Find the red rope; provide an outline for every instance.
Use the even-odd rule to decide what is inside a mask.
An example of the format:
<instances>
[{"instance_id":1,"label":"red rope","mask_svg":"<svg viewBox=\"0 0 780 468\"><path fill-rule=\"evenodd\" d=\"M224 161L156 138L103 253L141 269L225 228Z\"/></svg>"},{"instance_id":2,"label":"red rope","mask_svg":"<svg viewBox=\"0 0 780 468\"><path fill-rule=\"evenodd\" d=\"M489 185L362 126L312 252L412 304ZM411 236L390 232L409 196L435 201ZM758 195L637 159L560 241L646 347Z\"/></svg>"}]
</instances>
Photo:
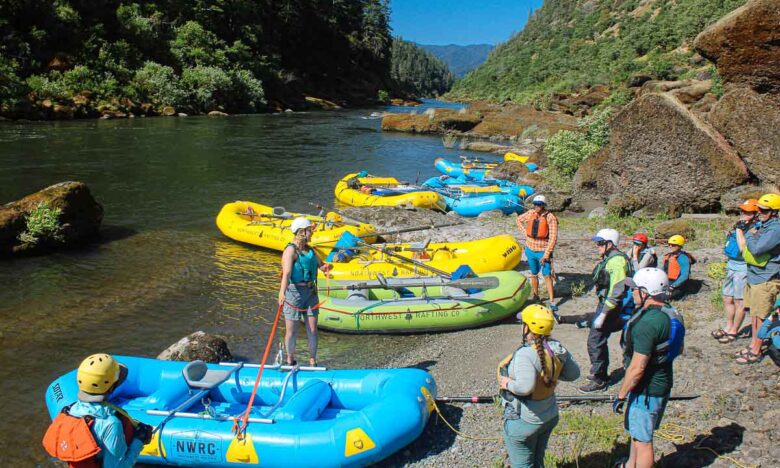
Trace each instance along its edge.
<instances>
[{"instance_id":1,"label":"red rope","mask_svg":"<svg viewBox=\"0 0 780 468\"><path fill-rule=\"evenodd\" d=\"M274 337L279 321L284 304L280 304L277 310L273 325L270 334L260 365L252 393L248 402L247 407L242 417L238 418L234 421L233 430L239 440L243 439L246 432L251 409L258 389L266 362L272 346Z\"/></svg>"}]
</instances>

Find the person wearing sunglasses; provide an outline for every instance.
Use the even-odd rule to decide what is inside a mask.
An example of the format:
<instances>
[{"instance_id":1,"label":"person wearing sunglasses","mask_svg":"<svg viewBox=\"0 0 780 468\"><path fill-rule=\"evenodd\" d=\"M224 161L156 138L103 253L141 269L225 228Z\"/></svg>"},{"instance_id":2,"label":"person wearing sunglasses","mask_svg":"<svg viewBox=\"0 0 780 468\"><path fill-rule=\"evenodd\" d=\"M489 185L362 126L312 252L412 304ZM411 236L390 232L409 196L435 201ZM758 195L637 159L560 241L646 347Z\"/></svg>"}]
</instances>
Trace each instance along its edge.
<instances>
[{"instance_id":1,"label":"person wearing sunglasses","mask_svg":"<svg viewBox=\"0 0 780 468\"><path fill-rule=\"evenodd\" d=\"M750 310L752 333L752 338L749 346L737 354L736 363L741 364L753 364L761 361L764 357L761 351L762 341L757 335L762 322L772 311L780 289L780 222L778 222L778 211L780 211L780 194L768 193L759 198L757 203L760 226L750 228L736 227L737 241L747 265L747 282L744 292L744 307Z\"/></svg>"},{"instance_id":2,"label":"person wearing sunglasses","mask_svg":"<svg viewBox=\"0 0 780 468\"><path fill-rule=\"evenodd\" d=\"M649 239L647 235L643 233L635 233L632 238L632 247L629 255L632 265L633 270L637 271L643 268L652 267L656 267L658 259L656 254L653 248L649 246Z\"/></svg>"},{"instance_id":3,"label":"person wearing sunglasses","mask_svg":"<svg viewBox=\"0 0 780 468\"><path fill-rule=\"evenodd\" d=\"M671 283L669 287L669 300L680 300L687 292L688 282L692 265L696 263L696 259L689 253L683 250L686 241L684 237L680 235L672 235L667 242L671 250L664 256L663 270L666 272Z\"/></svg>"},{"instance_id":4,"label":"person wearing sunglasses","mask_svg":"<svg viewBox=\"0 0 780 468\"><path fill-rule=\"evenodd\" d=\"M726 326L711 332L711 337L726 345L736 340L743 321L745 313L743 295L747 279L747 266L737 241L736 229L740 228L744 231L756 222L758 212L757 199L749 199L739 205L740 215L739 219L727 236L723 252L727 259L727 275L722 287L722 294L726 316Z\"/></svg>"}]
</instances>

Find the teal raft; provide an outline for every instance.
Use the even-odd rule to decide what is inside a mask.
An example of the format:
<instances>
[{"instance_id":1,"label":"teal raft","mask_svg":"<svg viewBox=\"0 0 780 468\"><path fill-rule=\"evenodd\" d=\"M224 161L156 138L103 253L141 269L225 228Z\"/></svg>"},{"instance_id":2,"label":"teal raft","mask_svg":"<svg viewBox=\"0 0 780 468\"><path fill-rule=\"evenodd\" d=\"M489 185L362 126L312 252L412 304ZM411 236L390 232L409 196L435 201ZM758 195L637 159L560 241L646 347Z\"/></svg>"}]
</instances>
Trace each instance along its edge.
<instances>
[{"instance_id":1,"label":"teal raft","mask_svg":"<svg viewBox=\"0 0 780 468\"><path fill-rule=\"evenodd\" d=\"M253 466L281 467L286 466L363 466L378 462L412 442L421 434L433 408L437 385L428 373L417 369L328 370L321 368L266 366L250 415L245 437L237 440L232 431L235 419L245 411L259 369L258 365L232 364L208 365L199 360L191 363L117 356L117 360L128 368L128 378L113 394L112 402L126 411L132 417L158 429L152 441L144 447L138 462L167 465L224 467ZM76 370L55 379L47 389L45 399L51 418L77 399Z\"/></svg>"}]
</instances>

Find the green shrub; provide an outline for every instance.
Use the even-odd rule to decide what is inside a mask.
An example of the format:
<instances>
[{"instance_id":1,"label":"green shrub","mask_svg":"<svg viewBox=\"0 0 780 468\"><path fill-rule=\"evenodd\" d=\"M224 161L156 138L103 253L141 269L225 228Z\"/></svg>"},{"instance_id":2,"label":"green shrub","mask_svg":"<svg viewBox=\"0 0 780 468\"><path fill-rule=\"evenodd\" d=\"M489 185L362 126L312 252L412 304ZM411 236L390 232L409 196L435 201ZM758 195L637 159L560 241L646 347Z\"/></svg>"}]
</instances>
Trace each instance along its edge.
<instances>
[{"instance_id":1,"label":"green shrub","mask_svg":"<svg viewBox=\"0 0 780 468\"><path fill-rule=\"evenodd\" d=\"M143 12L140 5L136 3L133 3L128 5L122 4L117 8L116 13L117 18L122 28L135 38L146 42L150 42L158 37L159 29L161 21L161 15L156 12L149 16L144 16Z\"/></svg>"},{"instance_id":2,"label":"green shrub","mask_svg":"<svg viewBox=\"0 0 780 468\"><path fill-rule=\"evenodd\" d=\"M379 89L377 95L377 100L382 103L386 103L389 102L389 92L383 89Z\"/></svg>"},{"instance_id":3,"label":"green shrub","mask_svg":"<svg viewBox=\"0 0 780 468\"><path fill-rule=\"evenodd\" d=\"M712 77L712 84L711 91L719 100L723 96L724 92L723 82L721 77L718 72L716 67L714 65L709 68L709 71Z\"/></svg>"},{"instance_id":4,"label":"green shrub","mask_svg":"<svg viewBox=\"0 0 780 468\"><path fill-rule=\"evenodd\" d=\"M589 140L585 133L574 131L564 130L556 133L547 139L544 145L544 150L550 166L566 176L573 176L579 166L585 158L598 151L599 146Z\"/></svg>"},{"instance_id":5,"label":"green shrub","mask_svg":"<svg viewBox=\"0 0 780 468\"><path fill-rule=\"evenodd\" d=\"M61 101L69 99L71 94L61 79L61 73L57 71L53 71L48 75L32 75L26 79L26 83L32 93L40 99L49 99L57 101Z\"/></svg>"},{"instance_id":6,"label":"green shrub","mask_svg":"<svg viewBox=\"0 0 780 468\"><path fill-rule=\"evenodd\" d=\"M140 100L147 100L157 107L172 106L177 106L183 103L185 99L185 93L181 88L179 82L179 78L171 67L161 65L151 61L147 61L141 69L137 70L131 84Z\"/></svg>"},{"instance_id":7,"label":"green shrub","mask_svg":"<svg viewBox=\"0 0 780 468\"><path fill-rule=\"evenodd\" d=\"M183 70L180 82L187 96L186 100L188 107L192 107L196 112L208 112L217 108L224 107L231 92L233 85L233 81L228 73L221 69L216 67L197 66L192 68L187 68Z\"/></svg>"},{"instance_id":8,"label":"green shrub","mask_svg":"<svg viewBox=\"0 0 780 468\"><path fill-rule=\"evenodd\" d=\"M25 231L19 234L18 239L23 242L35 244L44 241L49 241L62 242L64 239L62 235L62 229L59 218L62 212L60 208L51 208L46 202L41 202L25 217L26 227Z\"/></svg>"},{"instance_id":9,"label":"green shrub","mask_svg":"<svg viewBox=\"0 0 780 468\"><path fill-rule=\"evenodd\" d=\"M225 44L213 33L205 29L198 23L194 21L188 21L174 30L175 37L170 43L170 51L182 67L215 67L224 68L229 64L223 48Z\"/></svg>"},{"instance_id":10,"label":"green shrub","mask_svg":"<svg viewBox=\"0 0 780 468\"><path fill-rule=\"evenodd\" d=\"M597 146L599 149L608 143L609 137L609 121L612 114L612 108L608 107L601 107L594 110L592 114L583 118L578 121L578 127L586 129L586 136L589 142Z\"/></svg>"},{"instance_id":11,"label":"green shrub","mask_svg":"<svg viewBox=\"0 0 780 468\"><path fill-rule=\"evenodd\" d=\"M229 92L227 106L228 110L245 111L256 111L262 108L266 103L262 82L254 77L252 73L247 70L236 70L231 73L232 84L232 88Z\"/></svg>"}]
</instances>

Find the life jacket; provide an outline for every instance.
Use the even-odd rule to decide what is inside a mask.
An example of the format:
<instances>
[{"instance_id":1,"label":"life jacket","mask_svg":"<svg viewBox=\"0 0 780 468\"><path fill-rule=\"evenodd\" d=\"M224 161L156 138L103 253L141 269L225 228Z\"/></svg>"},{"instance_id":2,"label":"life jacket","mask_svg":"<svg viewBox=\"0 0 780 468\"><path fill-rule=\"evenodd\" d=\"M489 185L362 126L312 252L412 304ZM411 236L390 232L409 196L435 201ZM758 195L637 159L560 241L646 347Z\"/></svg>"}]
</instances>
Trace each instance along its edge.
<instances>
[{"instance_id":1,"label":"life jacket","mask_svg":"<svg viewBox=\"0 0 780 468\"><path fill-rule=\"evenodd\" d=\"M757 333L757 337L763 340L768 340L767 353L776 365L780 367L780 314L776 313L772 313L765 319Z\"/></svg>"},{"instance_id":2,"label":"life jacket","mask_svg":"<svg viewBox=\"0 0 780 468\"><path fill-rule=\"evenodd\" d=\"M625 259L627 268L626 275L628 277L633 276L633 269L631 261L627 255L616 248L611 248L601 261L597 264L592 273L592 277L596 290L600 292L605 290L609 290L610 284L610 279L609 274L606 269L607 265L612 258L616 256L621 256Z\"/></svg>"},{"instance_id":3,"label":"life jacket","mask_svg":"<svg viewBox=\"0 0 780 468\"><path fill-rule=\"evenodd\" d=\"M647 253L651 254L652 260L648 266L646 267L653 268L657 267L658 259L656 254L654 250L650 247L646 247L638 253L638 258L634 259L638 262L640 262Z\"/></svg>"},{"instance_id":4,"label":"life jacket","mask_svg":"<svg viewBox=\"0 0 780 468\"><path fill-rule=\"evenodd\" d=\"M739 246L736 239L736 235L735 231L731 231L726 238L726 243L723 250L725 256L731 260L744 261L742 253L740 251Z\"/></svg>"},{"instance_id":5,"label":"life jacket","mask_svg":"<svg viewBox=\"0 0 780 468\"><path fill-rule=\"evenodd\" d=\"M558 382L563 365L561 361L548 347L543 354L545 359L544 368L551 369L553 374L552 381L550 386L545 385L544 380L541 373L537 373L533 392L529 395L519 396L512 393L506 389L499 389L499 396L508 403L512 403L517 400L535 400L537 401L546 399L553 395ZM497 370L497 379L500 383L501 377L509 377L509 368L516 352L524 347L529 346L536 350L535 344L525 344L514 352L505 357L499 364Z\"/></svg>"},{"instance_id":6,"label":"life jacket","mask_svg":"<svg viewBox=\"0 0 780 468\"><path fill-rule=\"evenodd\" d=\"M540 215L534 211L526 226L526 236L535 239L545 239L549 238L549 224L547 218L550 213L546 212Z\"/></svg>"},{"instance_id":7,"label":"life jacket","mask_svg":"<svg viewBox=\"0 0 780 468\"><path fill-rule=\"evenodd\" d=\"M680 275L681 268L677 258L681 255L686 255L689 259L691 268L696 262L695 258L690 253L680 250L673 253L668 253L664 255L664 269L667 273L668 277L671 282L675 281Z\"/></svg>"},{"instance_id":8,"label":"life jacket","mask_svg":"<svg viewBox=\"0 0 780 468\"><path fill-rule=\"evenodd\" d=\"M295 249L296 257L292 269L290 277L290 283L295 283L314 282L317 277L318 262L313 249L310 248L307 253L304 253L297 248L294 243L290 243L286 246L291 246Z\"/></svg>"},{"instance_id":9,"label":"life jacket","mask_svg":"<svg viewBox=\"0 0 780 468\"><path fill-rule=\"evenodd\" d=\"M659 365L672 361L681 354L684 346L685 328L683 315L671 306L667 304L659 310L664 313L670 321L670 330L668 338L664 342L657 344L650 358L650 364ZM645 310L643 307L625 323L621 343L626 355L632 355L633 349L631 334L633 327L644 315Z\"/></svg>"},{"instance_id":10,"label":"life jacket","mask_svg":"<svg viewBox=\"0 0 780 468\"><path fill-rule=\"evenodd\" d=\"M51 456L67 463L70 468L100 468L101 464L99 456L101 449L91 429L94 424L95 417L91 415L80 417L70 416L69 411L72 404L64 407L51 424L44 435L42 443L47 453ZM129 417L122 411L115 411L115 415L122 424L125 441L128 445L132 442L134 430L133 424Z\"/></svg>"}]
</instances>

